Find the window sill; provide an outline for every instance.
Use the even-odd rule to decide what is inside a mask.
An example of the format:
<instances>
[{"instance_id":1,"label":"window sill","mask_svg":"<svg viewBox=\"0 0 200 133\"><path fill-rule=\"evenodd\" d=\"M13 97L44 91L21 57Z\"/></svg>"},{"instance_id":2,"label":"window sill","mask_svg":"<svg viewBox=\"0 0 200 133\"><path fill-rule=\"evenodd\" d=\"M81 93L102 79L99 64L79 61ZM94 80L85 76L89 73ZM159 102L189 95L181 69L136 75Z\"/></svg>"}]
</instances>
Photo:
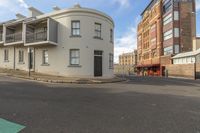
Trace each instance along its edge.
<instances>
[{"instance_id":1,"label":"window sill","mask_svg":"<svg viewBox=\"0 0 200 133\"><path fill-rule=\"evenodd\" d=\"M79 35L71 35L70 38L81 38L83 36Z\"/></svg>"},{"instance_id":2,"label":"window sill","mask_svg":"<svg viewBox=\"0 0 200 133\"><path fill-rule=\"evenodd\" d=\"M8 63L10 61L8 60L4 60L5 63Z\"/></svg>"},{"instance_id":3,"label":"window sill","mask_svg":"<svg viewBox=\"0 0 200 133\"><path fill-rule=\"evenodd\" d=\"M43 64L40 66L50 66L50 64Z\"/></svg>"},{"instance_id":4,"label":"window sill","mask_svg":"<svg viewBox=\"0 0 200 133\"><path fill-rule=\"evenodd\" d=\"M103 40L103 38L95 36L92 38L96 39Z\"/></svg>"},{"instance_id":5,"label":"window sill","mask_svg":"<svg viewBox=\"0 0 200 133\"><path fill-rule=\"evenodd\" d=\"M70 65L67 67L83 67L80 65Z\"/></svg>"}]
</instances>

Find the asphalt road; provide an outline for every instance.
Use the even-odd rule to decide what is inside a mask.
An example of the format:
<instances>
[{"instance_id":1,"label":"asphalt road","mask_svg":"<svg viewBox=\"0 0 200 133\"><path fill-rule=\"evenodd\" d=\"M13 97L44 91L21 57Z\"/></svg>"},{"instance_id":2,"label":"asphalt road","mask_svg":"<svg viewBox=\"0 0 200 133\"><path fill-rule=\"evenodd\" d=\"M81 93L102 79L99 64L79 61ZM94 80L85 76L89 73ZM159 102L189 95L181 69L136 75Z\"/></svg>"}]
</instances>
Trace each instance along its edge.
<instances>
[{"instance_id":1,"label":"asphalt road","mask_svg":"<svg viewBox=\"0 0 200 133\"><path fill-rule=\"evenodd\" d=\"M20 133L200 133L200 81L169 79L132 77L129 81L120 83L93 85L56 84L41 83L5 77L0 77L0 118L1 118L24 125L26 128Z\"/></svg>"}]
</instances>

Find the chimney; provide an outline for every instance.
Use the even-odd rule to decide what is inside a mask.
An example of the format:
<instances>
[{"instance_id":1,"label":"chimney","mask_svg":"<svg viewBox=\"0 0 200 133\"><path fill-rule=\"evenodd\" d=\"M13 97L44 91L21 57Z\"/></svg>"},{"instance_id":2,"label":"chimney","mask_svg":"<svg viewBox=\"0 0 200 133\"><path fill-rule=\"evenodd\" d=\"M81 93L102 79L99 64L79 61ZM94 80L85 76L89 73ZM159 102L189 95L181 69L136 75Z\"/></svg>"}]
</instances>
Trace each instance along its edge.
<instances>
[{"instance_id":1,"label":"chimney","mask_svg":"<svg viewBox=\"0 0 200 133\"><path fill-rule=\"evenodd\" d=\"M34 17L44 14L42 12L37 9L33 7L29 7L28 10L29 8L29 15L30 17Z\"/></svg>"},{"instance_id":2,"label":"chimney","mask_svg":"<svg viewBox=\"0 0 200 133\"><path fill-rule=\"evenodd\" d=\"M58 11L61 10L58 6L54 6L53 9L54 11Z\"/></svg>"},{"instance_id":3,"label":"chimney","mask_svg":"<svg viewBox=\"0 0 200 133\"><path fill-rule=\"evenodd\" d=\"M27 18L25 16L19 13L16 14L17 19L22 19Z\"/></svg>"}]
</instances>

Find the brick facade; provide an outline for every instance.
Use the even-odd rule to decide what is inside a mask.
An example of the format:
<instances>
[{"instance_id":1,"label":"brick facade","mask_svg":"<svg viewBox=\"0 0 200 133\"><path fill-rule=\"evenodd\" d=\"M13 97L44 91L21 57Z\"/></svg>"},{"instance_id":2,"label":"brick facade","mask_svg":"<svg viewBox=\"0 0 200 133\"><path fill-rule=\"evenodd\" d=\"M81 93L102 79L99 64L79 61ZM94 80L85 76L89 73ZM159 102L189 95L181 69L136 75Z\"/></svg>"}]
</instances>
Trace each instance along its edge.
<instances>
[{"instance_id":1,"label":"brick facade","mask_svg":"<svg viewBox=\"0 0 200 133\"><path fill-rule=\"evenodd\" d=\"M182 52L192 51L193 43L193 39L196 35L195 18L196 18L195 11L195 0L187 1L173 1L155 0L151 0L150 4L147 7L142 14L142 19L138 26L138 46L137 44L138 51L137 62L138 74L142 74L145 70L148 74L152 71L155 73L159 73L159 75L162 75L164 71L166 65L172 64L171 57L175 54ZM169 6L164 7L170 3L167 2L171 2L171 8L165 9Z\"/></svg>"},{"instance_id":2,"label":"brick facade","mask_svg":"<svg viewBox=\"0 0 200 133\"><path fill-rule=\"evenodd\" d=\"M166 65L166 70L168 70L168 76L181 77L189 78L194 79L195 77L195 64L176 64L171 65ZM199 80L200 76L200 63L197 63L196 66L196 78L198 78Z\"/></svg>"}]
</instances>

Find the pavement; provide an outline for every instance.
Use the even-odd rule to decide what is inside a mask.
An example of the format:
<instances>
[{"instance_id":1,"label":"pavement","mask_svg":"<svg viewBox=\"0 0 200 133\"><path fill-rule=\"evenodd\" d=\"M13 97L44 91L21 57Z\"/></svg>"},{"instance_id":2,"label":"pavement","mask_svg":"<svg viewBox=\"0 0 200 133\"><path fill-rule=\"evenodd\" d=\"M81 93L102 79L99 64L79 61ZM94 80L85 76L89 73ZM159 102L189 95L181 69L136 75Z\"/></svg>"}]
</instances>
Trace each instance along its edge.
<instances>
[{"instance_id":1,"label":"pavement","mask_svg":"<svg viewBox=\"0 0 200 133\"><path fill-rule=\"evenodd\" d=\"M27 79L30 80L34 80L43 82L56 83L64 83L81 84L96 84L109 83L120 82L125 81L122 79L117 77L111 78L84 78L70 77L56 76L44 74L34 72L30 72L30 76L29 77L29 72L20 70L16 70L6 69L0 68L0 75L5 76L9 76L17 78Z\"/></svg>"},{"instance_id":2,"label":"pavement","mask_svg":"<svg viewBox=\"0 0 200 133\"><path fill-rule=\"evenodd\" d=\"M116 83L100 84L56 84L31 81L4 76L0 76L0 118L3 120L2 125L6 125L11 122L16 124L21 127L22 124L24 127L20 133L200 133L200 82L198 81L182 79L169 79L154 77L128 77L129 81ZM6 130L5 126L2 127Z\"/></svg>"}]
</instances>

